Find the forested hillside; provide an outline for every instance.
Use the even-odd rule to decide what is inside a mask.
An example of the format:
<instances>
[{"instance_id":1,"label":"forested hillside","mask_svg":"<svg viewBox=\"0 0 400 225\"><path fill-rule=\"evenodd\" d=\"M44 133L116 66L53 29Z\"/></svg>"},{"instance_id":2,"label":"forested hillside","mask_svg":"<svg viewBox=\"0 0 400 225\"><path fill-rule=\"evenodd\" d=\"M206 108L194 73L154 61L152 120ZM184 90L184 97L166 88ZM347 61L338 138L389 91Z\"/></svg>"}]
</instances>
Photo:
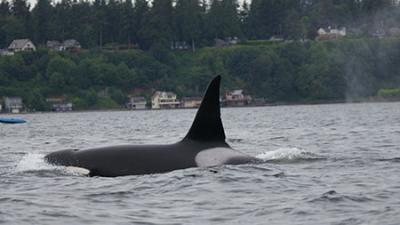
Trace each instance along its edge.
<instances>
[{"instance_id":1,"label":"forested hillside","mask_svg":"<svg viewBox=\"0 0 400 225\"><path fill-rule=\"evenodd\" d=\"M264 97L270 102L331 101L362 98L376 95L380 88L399 88L400 39L395 35L386 35L391 31L399 31L400 9L396 0L258 0L246 1L240 6L236 0L156 0L152 1L140 0L100 0L88 1L64 0L58 1L38 0L37 4L30 6L26 0L0 0L0 48L6 48L13 39L30 38L39 48L34 52L21 52L11 56L0 57L0 96L22 96L27 108L34 110L46 110L45 99L49 96L65 96L74 103L75 108L82 109L120 107L125 104L127 94L133 93L148 96L155 90L168 90L176 92L180 96L197 96L201 94L210 78L217 74L223 75L223 89L242 88L248 93L256 97ZM78 40L84 49L79 52L66 52L50 51L44 47L47 40L63 41L70 38ZM348 33L345 39L328 41L314 41L319 27L347 27ZM237 37L241 40L240 44L222 48L213 48L216 39L223 39ZM186 50L171 49L175 45L188 46ZM391 91L381 91L380 95L387 93L393 95ZM284 41L267 41L272 38Z\"/></svg>"},{"instance_id":2,"label":"forested hillside","mask_svg":"<svg viewBox=\"0 0 400 225\"><path fill-rule=\"evenodd\" d=\"M141 94L149 96L154 89L174 91L180 96L200 96L211 77L217 74L223 75L223 89L243 88L246 92L256 97L264 97L270 102L292 102L341 100L363 98L376 95L380 88L395 88L400 86L400 68L398 64L400 60L400 39L344 39L340 40L319 42L285 42L265 44L245 44L222 48L203 48L193 53L189 51L176 51L158 52L157 56L142 50L108 51L81 51L80 53L54 52L43 49L33 52L23 52L7 57L0 57L0 96L22 96L29 109L46 110L45 97L65 95L80 109L117 107L125 104L126 94L131 94L133 89L146 90ZM98 93L108 90L109 97L102 97Z\"/></svg>"}]
</instances>

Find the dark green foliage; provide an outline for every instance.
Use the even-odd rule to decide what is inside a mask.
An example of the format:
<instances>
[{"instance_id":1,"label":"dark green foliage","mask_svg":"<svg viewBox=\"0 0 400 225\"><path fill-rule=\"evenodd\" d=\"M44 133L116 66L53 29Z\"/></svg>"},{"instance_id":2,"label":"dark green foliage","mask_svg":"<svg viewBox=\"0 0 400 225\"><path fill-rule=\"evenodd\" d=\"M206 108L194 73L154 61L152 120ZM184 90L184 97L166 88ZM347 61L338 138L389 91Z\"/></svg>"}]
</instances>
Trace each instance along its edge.
<instances>
[{"instance_id":1,"label":"dark green foliage","mask_svg":"<svg viewBox=\"0 0 400 225\"><path fill-rule=\"evenodd\" d=\"M13 95L22 96L30 109L47 110L44 99L48 96L67 95L78 109L92 109L104 107L116 107L124 105L127 96L134 88L172 90L183 96L200 96L210 78L218 74L224 76L223 89L243 88L252 95L266 98L270 101L286 101L340 100L373 96L381 88L399 88L400 41L396 38L380 40L366 38L380 29L388 30L398 27L400 12L397 2L392 0L256 0L239 5L237 0L154 0L150 5L148 0L102 0L86 1L64 0L58 1L40 0L30 7L27 0L0 1L0 48L6 48L14 39L31 38L39 47L36 52L19 53L10 57L0 57L0 96ZM360 38L335 41L313 42L318 28L327 26L357 28L350 36ZM71 38L79 41L86 50L76 53L50 52L42 47L49 40L63 41ZM238 37L243 40L240 45L223 48L206 48L215 44L215 38L224 39ZM272 37L282 38L287 41L276 42L267 40ZM171 51L171 48L187 49L183 51ZM108 92L105 98L102 92Z\"/></svg>"},{"instance_id":2,"label":"dark green foliage","mask_svg":"<svg viewBox=\"0 0 400 225\"><path fill-rule=\"evenodd\" d=\"M328 101L364 98L377 95L378 90L385 88L396 88L400 87L399 68L400 54L397 50L400 45L400 40L396 39L375 40L371 39L348 40L317 42L287 42L252 45L242 45L226 48L202 48L195 52L167 52L169 61L163 57L153 56L155 53L136 50L109 52L95 52L83 51L79 54L50 52L42 49L35 52L26 52L0 58L0 96L21 96L30 110L46 110L45 97L66 95L74 104L76 109L91 109L123 107L131 91L136 88L145 90L148 96L155 90L175 91L179 96L200 96L211 78L218 74L224 76L223 90L241 88L255 97L264 97L271 102Z\"/></svg>"},{"instance_id":3,"label":"dark green foliage","mask_svg":"<svg viewBox=\"0 0 400 225\"><path fill-rule=\"evenodd\" d=\"M214 38L223 39L233 37L239 37L243 39L268 39L272 37L280 37L293 40L306 39L314 39L317 29L321 27L336 27L345 26L349 28L359 28L363 35L374 33L378 29L398 27L400 12L397 1L388 0L260 0L244 1L240 8L237 0L214 0L210 1L202 0L153 0L150 5L148 0L102 0L86 1L64 0L58 1L40 0L34 5L30 6L26 0L15 0L11 1L1 0L0 5L0 47L5 48L13 39L29 38L37 44L45 44L47 40L56 40L61 41L72 38L78 40L84 48L101 48L109 46L113 48L130 48L136 46L146 50L150 49L154 44L161 45L167 50L174 44L186 44L186 48L195 48L214 44Z\"/></svg>"},{"instance_id":4,"label":"dark green foliage","mask_svg":"<svg viewBox=\"0 0 400 225\"><path fill-rule=\"evenodd\" d=\"M49 18L51 15L52 5L51 7L50 1L46 0L38 0L38 1L35 7L32 12L34 23L34 33L35 31L34 37L36 38L32 39L37 42L35 43L45 44L48 39L50 38L49 35L50 34L49 29Z\"/></svg>"},{"instance_id":5,"label":"dark green foliage","mask_svg":"<svg viewBox=\"0 0 400 225\"><path fill-rule=\"evenodd\" d=\"M378 92L377 96L387 99L399 99L400 97L400 88L396 88L398 89L380 89Z\"/></svg>"}]
</instances>

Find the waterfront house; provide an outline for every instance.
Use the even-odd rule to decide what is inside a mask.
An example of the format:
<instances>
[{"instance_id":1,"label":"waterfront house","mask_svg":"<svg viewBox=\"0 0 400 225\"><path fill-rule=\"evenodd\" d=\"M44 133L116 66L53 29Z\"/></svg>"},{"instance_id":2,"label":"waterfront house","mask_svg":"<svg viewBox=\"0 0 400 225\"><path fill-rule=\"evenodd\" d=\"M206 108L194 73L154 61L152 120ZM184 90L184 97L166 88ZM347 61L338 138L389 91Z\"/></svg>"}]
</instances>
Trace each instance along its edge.
<instances>
[{"instance_id":1,"label":"waterfront house","mask_svg":"<svg viewBox=\"0 0 400 225\"><path fill-rule=\"evenodd\" d=\"M255 106L264 106L266 105L266 101L265 98L255 98L254 100L253 98L252 105Z\"/></svg>"},{"instance_id":2,"label":"waterfront house","mask_svg":"<svg viewBox=\"0 0 400 225\"><path fill-rule=\"evenodd\" d=\"M78 51L81 49L81 45L80 44L77 40L73 39L69 39L62 42L60 42L56 40L51 40L46 42L46 47L49 49L57 51Z\"/></svg>"},{"instance_id":3,"label":"waterfront house","mask_svg":"<svg viewBox=\"0 0 400 225\"><path fill-rule=\"evenodd\" d=\"M35 51L36 49L35 45L33 44L31 40L27 39L15 39L17 40L13 40L11 44L9 45L8 50L13 52L26 51Z\"/></svg>"},{"instance_id":4,"label":"waterfront house","mask_svg":"<svg viewBox=\"0 0 400 225\"><path fill-rule=\"evenodd\" d=\"M10 56L14 55L14 52L10 51L6 49L0 49L0 56Z\"/></svg>"},{"instance_id":5,"label":"waterfront house","mask_svg":"<svg viewBox=\"0 0 400 225\"><path fill-rule=\"evenodd\" d=\"M46 42L46 47L51 50L60 51L62 50L62 45L59 41L53 40L49 41Z\"/></svg>"},{"instance_id":6,"label":"waterfront house","mask_svg":"<svg viewBox=\"0 0 400 225\"><path fill-rule=\"evenodd\" d=\"M177 100L177 96L176 94L172 92L156 91L153 95L151 99L152 103L152 109L170 109L177 108L180 104L181 103Z\"/></svg>"},{"instance_id":7,"label":"waterfront house","mask_svg":"<svg viewBox=\"0 0 400 225\"><path fill-rule=\"evenodd\" d=\"M196 108L200 107L201 101L202 103L202 98L200 97L185 97L181 99L181 107L184 108Z\"/></svg>"},{"instance_id":8,"label":"waterfront house","mask_svg":"<svg viewBox=\"0 0 400 225\"><path fill-rule=\"evenodd\" d=\"M69 112L73 110L73 105L70 101L69 103L62 103L56 104L52 104L51 110L54 112Z\"/></svg>"},{"instance_id":9,"label":"waterfront house","mask_svg":"<svg viewBox=\"0 0 400 225\"><path fill-rule=\"evenodd\" d=\"M22 111L23 107L22 98L18 97L4 97L3 102L4 100L4 109L6 112L13 113L19 113Z\"/></svg>"},{"instance_id":10,"label":"waterfront house","mask_svg":"<svg viewBox=\"0 0 400 225\"><path fill-rule=\"evenodd\" d=\"M243 90L239 89L237 90L229 91L225 92L225 97L224 101L225 105L230 107L241 106L246 106L250 104L252 100L251 96L243 94Z\"/></svg>"},{"instance_id":11,"label":"waterfront house","mask_svg":"<svg viewBox=\"0 0 400 225\"><path fill-rule=\"evenodd\" d=\"M215 41L215 47L226 47L231 45L235 45L239 43L239 41L240 41L238 37L226 37L223 39L216 38L214 41Z\"/></svg>"},{"instance_id":12,"label":"waterfront house","mask_svg":"<svg viewBox=\"0 0 400 225\"><path fill-rule=\"evenodd\" d=\"M347 32L346 33L346 28L344 27L340 29L331 29L331 27L329 27L326 29L322 28L318 29L317 34L318 32L317 40L329 40L338 39L346 36Z\"/></svg>"},{"instance_id":13,"label":"waterfront house","mask_svg":"<svg viewBox=\"0 0 400 225\"><path fill-rule=\"evenodd\" d=\"M143 97L129 97L129 100L127 104L126 105L128 109L135 110L139 110L146 109L147 102L145 98Z\"/></svg>"},{"instance_id":14,"label":"waterfront house","mask_svg":"<svg viewBox=\"0 0 400 225\"><path fill-rule=\"evenodd\" d=\"M69 40L65 40L62 45L62 50L73 51L80 51L81 47L80 43L77 40L73 39L67 39Z\"/></svg>"},{"instance_id":15,"label":"waterfront house","mask_svg":"<svg viewBox=\"0 0 400 225\"><path fill-rule=\"evenodd\" d=\"M189 44L187 42L183 41L182 42L178 41L175 41L171 43L171 49L174 50L186 50L190 48Z\"/></svg>"},{"instance_id":16,"label":"waterfront house","mask_svg":"<svg viewBox=\"0 0 400 225\"><path fill-rule=\"evenodd\" d=\"M68 112L73 110L73 105L71 102L67 102L65 98L66 97L60 96L62 97L50 97L46 99L46 101L50 106L51 110L54 112Z\"/></svg>"}]
</instances>

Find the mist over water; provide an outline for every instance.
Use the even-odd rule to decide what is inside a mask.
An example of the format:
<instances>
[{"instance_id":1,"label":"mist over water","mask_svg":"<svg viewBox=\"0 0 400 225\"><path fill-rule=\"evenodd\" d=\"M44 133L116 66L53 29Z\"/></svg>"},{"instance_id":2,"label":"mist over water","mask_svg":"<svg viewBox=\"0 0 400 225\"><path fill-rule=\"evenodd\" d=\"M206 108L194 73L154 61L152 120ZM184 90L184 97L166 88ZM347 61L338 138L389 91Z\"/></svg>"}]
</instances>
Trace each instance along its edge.
<instances>
[{"instance_id":1,"label":"mist over water","mask_svg":"<svg viewBox=\"0 0 400 225\"><path fill-rule=\"evenodd\" d=\"M0 223L11 224L308 224L398 224L400 204L400 187L398 183L400 174L400 103L370 103L366 104L346 104L222 109L222 115L228 143L234 148L264 160L264 163L210 168L194 168L174 171L169 173L111 178L87 177L76 169L49 165L42 158L49 152L66 148L85 148L121 144L172 143L183 138L191 124L196 110L143 111L131 112L98 112L54 114L32 114L22 115L29 123L17 125L0 125Z\"/></svg>"}]
</instances>

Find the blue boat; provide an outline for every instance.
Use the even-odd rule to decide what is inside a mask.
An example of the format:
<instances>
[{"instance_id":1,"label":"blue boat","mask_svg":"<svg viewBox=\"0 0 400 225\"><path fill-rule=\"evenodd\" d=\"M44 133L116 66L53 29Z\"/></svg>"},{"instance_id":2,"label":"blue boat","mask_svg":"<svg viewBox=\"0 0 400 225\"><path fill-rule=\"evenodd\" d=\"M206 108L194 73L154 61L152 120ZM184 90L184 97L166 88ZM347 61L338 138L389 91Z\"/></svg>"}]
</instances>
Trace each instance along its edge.
<instances>
[{"instance_id":1,"label":"blue boat","mask_svg":"<svg viewBox=\"0 0 400 225\"><path fill-rule=\"evenodd\" d=\"M26 121L22 119L16 118L0 118L0 123L15 124L22 123L26 123Z\"/></svg>"}]
</instances>

